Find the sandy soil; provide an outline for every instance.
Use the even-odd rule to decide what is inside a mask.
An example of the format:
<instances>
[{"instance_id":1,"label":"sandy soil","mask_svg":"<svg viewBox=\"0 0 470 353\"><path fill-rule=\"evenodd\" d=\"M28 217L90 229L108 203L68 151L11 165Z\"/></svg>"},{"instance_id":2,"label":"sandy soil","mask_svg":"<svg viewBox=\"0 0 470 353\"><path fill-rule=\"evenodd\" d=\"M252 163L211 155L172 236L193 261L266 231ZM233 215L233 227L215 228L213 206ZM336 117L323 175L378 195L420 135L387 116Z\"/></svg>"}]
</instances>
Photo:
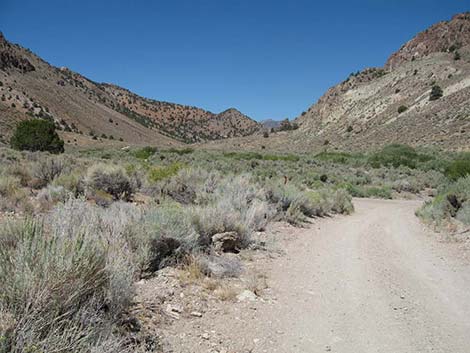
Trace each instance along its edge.
<instances>
[{"instance_id":1,"label":"sandy soil","mask_svg":"<svg viewBox=\"0 0 470 353\"><path fill-rule=\"evenodd\" d=\"M286 255L267 262L263 270L267 271L269 288L258 299L233 303L220 303L221 308L207 312L203 317L177 321L172 325L169 340L172 352L244 352L280 352L284 353L325 352L364 353L368 352L405 353L431 352L470 353L470 262L463 257L458 245L439 241L428 233L414 215L414 210L421 204L417 201L355 200L356 211L353 215L318 220L307 229L301 230L281 242L286 248Z\"/></svg>"}]
</instances>

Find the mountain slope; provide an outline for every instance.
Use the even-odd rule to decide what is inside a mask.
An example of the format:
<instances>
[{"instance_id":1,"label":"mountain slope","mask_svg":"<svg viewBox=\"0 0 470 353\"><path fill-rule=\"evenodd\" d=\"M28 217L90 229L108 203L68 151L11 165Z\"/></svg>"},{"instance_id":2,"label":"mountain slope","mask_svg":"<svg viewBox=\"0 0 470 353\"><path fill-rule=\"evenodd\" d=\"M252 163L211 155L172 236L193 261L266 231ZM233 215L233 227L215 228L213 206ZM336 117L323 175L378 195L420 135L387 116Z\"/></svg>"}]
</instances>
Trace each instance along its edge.
<instances>
[{"instance_id":1,"label":"mountain slope","mask_svg":"<svg viewBox=\"0 0 470 353\"><path fill-rule=\"evenodd\" d=\"M442 22L419 34L391 56L383 68L371 68L351 76L345 81L330 89L301 116L297 118L300 128L297 134L311 140L310 143L318 146L330 144L337 148L353 147L358 149L398 142L414 145L437 145L449 149L470 148L470 15L461 13L448 22ZM435 100L430 100L432 86L439 86L443 91L443 96Z\"/></svg>"},{"instance_id":2,"label":"mountain slope","mask_svg":"<svg viewBox=\"0 0 470 353\"><path fill-rule=\"evenodd\" d=\"M193 142L220 139L232 136L245 136L259 129L259 124L234 109L217 114L198 108L144 98L116 85L96 83L66 68L55 68L25 48L8 42L0 32L0 134L5 141L18 120L25 119L32 116L52 119L63 129L71 134L79 134L91 137L121 139L127 143L136 144L176 144L180 142Z\"/></svg>"}]
</instances>

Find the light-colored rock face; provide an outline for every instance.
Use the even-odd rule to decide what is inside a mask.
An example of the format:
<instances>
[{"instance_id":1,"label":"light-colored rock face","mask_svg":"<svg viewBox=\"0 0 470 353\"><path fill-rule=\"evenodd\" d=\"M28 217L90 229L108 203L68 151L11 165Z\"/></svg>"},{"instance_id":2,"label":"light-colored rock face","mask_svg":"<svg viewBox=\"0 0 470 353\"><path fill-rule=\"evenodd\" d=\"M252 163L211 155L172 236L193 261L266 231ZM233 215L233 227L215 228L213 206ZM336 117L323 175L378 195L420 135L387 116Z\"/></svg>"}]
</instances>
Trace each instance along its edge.
<instances>
[{"instance_id":1,"label":"light-colored rock face","mask_svg":"<svg viewBox=\"0 0 470 353\"><path fill-rule=\"evenodd\" d=\"M470 148L470 46L460 46L468 40L466 34L458 46L458 59L453 52L444 52L438 50L454 40L456 28L467 33L470 42L470 21L466 15L458 15L448 23L441 23L422 33L408 43L397 53L392 55L385 68L368 69L331 88L296 121L300 124L299 134L312 138L327 141L336 147L350 147L362 149L394 142L399 142L415 145L435 145L451 149ZM443 90L443 97L434 101L430 101L430 93L433 85L439 85ZM432 48L425 43L440 35L437 45ZM406 55L411 52L420 52L413 60ZM449 38L443 37L444 33L449 33ZM423 34L429 33L429 38Z\"/></svg>"}]
</instances>

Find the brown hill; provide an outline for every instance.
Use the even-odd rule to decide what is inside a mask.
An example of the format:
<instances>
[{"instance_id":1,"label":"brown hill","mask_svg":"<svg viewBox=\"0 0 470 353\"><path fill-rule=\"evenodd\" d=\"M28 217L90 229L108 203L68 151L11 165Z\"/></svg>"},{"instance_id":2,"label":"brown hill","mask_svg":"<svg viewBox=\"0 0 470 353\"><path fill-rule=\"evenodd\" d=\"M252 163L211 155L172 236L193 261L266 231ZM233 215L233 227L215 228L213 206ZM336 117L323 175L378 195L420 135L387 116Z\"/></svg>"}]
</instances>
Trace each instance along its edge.
<instances>
[{"instance_id":1,"label":"brown hill","mask_svg":"<svg viewBox=\"0 0 470 353\"><path fill-rule=\"evenodd\" d=\"M296 133L309 146L331 145L340 148L350 147L362 149L394 142L399 142L414 145L436 145L449 149L470 148L470 15L461 13L448 22L442 22L419 34L391 56L384 68L371 68L351 76L345 81L330 89L313 105L304 114L297 118L300 128ZM429 99L434 86L438 86L442 91L442 96L434 100Z\"/></svg>"},{"instance_id":2,"label":"brown hill","mask_svg":"<svg viewBox=\"0 0 470 353\"><path fill-rule=\"evenodd\" d=\"M415 37L404 45L395 53L389 58L385 66L388 70L400 65L404 62L415 60L429 55L433 53L442 52L456 52L462 47L470 45L470 13L456 14L450 21L443 21L436 24L415 36Z\"/></svg>"},{"instance_id":3,"label":"brown hill","mask_svg":"<svg viewBox=\"0 0 470 353\"><path fill-rule=\"evenodd\" d=\"M7 41L0 32L0 139L7 140L17 121L31 117L40 117L54 120L60 128L66 132L67 137L85 144L98 140L113 141L121 140L130 144L151 144L176 145L182 142L196 142L219 139L234 136L245 136L259 129L259 124L234 109L230 109L219 114L215 114L199 108L144 98L116 85L97 83L66 68L55 68L27 49Z\"/></svg>"}]
</instances>

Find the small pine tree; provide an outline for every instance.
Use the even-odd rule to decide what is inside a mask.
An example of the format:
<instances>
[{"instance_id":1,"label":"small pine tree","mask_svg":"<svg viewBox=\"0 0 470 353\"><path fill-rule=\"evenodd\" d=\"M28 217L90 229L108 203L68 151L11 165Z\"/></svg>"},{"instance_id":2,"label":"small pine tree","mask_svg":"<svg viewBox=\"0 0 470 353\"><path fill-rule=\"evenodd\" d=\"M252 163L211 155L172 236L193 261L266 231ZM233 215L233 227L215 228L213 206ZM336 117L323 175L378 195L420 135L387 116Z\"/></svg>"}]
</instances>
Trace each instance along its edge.
<instances>
[{"instance_id":1,"label":"small pine tree","mask_svg":"<svg viewBox=\"0 0 470 353\"><path fill-rule=\"evenodd\" d=\"M434 101L440 99L443 95L443 91L441 87L437 85L434 85L431 90L430 97L430 101Z\"/></svg>"},{"instance_id":2,"label":"small pine tree","mask_svg":"<svg viewBox=\"0 0 470 353\"><path fill-rule=\"evenodd\" d=\"M60 138L55 130L55 126L53 122L41 119L32 119L18 123L15 131L11 138L10 143L11 147L18 150L41 151L48 151L52 153L64 153L64 141L60 139Z\"/></svg>"},{"instance_id":3,"label":"small pine tree","mask_svg":"<svg viewBox=\"0 0 470 353\"><path fill-rule=\"evenodd\" d=\"M399 115L400 114L404 112L408 109L406 106L403 105L399 107L397 111L398 111Z\"/></svg>"}]
</instances>

